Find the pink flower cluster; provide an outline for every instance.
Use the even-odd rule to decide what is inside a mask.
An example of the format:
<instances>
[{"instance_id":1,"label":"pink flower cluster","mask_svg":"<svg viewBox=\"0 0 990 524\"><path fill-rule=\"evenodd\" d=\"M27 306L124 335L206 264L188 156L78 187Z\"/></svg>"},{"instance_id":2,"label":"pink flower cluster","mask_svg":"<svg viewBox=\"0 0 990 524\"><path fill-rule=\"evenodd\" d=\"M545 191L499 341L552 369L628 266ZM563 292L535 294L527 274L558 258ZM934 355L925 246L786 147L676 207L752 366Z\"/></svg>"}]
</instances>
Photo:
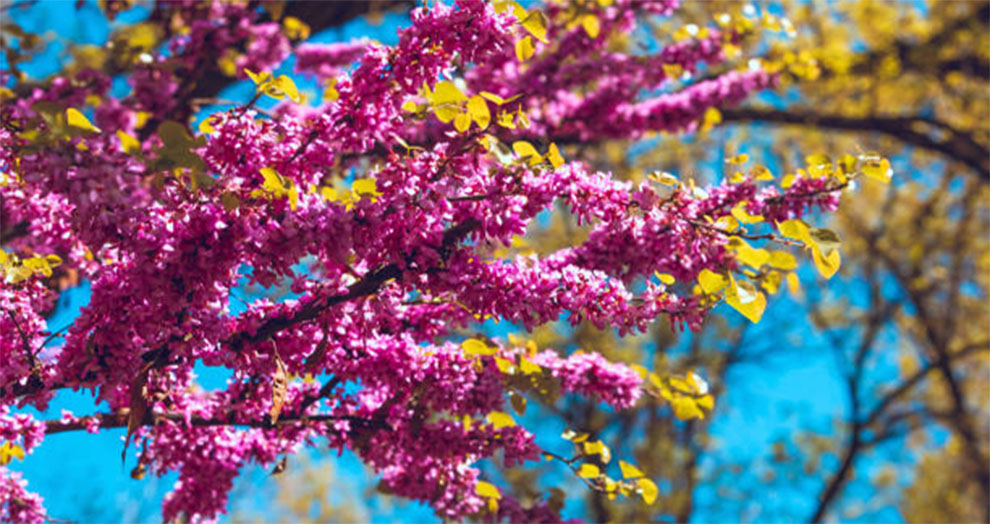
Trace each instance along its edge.
<instances>
[{"instance_id":1,"label":"pink flower cluster","mask_svg":"<svg viewBox=\"0 0 990 524\"><path fill-rule=\"evenodd\" d=\"M823 180L799 179L788 190L760 189L751 181L700 189L623 182L579 162L538 165L482 147L476 127L463 134L434 118L433 108L412 113L406 103L423 104L422 88L454 77L468 96L486 92L519 99L503 107L486 100L494 121L502 109L527 115L531 126L488 126L486 132L504 144L527 137L545 151L547 142L639 137L652 131L693 130L708 108L737 102L776 81L762 71L728 72L674 91L663 64L694 71L702 63L718 65L727 36L713 30L705 39L682 42L647 56L609 51L608 35L635 29L642 16L668 15L677 2L626 0L594 9L602 25L598 38L567 25L558 3L547 7L549 40L525 64L516 59L515 42L528 34L510 9L499 14L489 1L465 0L416 8L394 47L375 43L303 44L296 48L297 71L336 81L339 97L318 107L299 107L286 99L270 119L245 106L212 115L209 134L175 131L192 113L197 70L220 59L217 49L236 49L238 66L269 72L291 54L290 41L253 4L189 1L157 3L155 19L170 25L164 53L156 48L127 76L133 91L120 99L109 96L110 75L92 70L59 77L0 107L0 172L11 174L0 187L4 223L22 224L3 249L20 259L57 254L63 264L24 279L0 278L0 439L34 449L47 433L132 426L127 440L141 470L160 475L177 470L180 480L163 504L164 519L212 520L225 511L232 480L247 463L270 465L307 445L351 450L382 475L382 485L398 495L424 501L446 519L457 520L488 511L485 499L476 493L478 462L501 455L508 466L538 459L540 447L524 426L495 426L487 417L504 409L510 379L493 356L470 356L453 340L488 317L530 328L562 318L633 333L664 315L673 324L698 328L708 309L689 289L701 271L732 272L737 264L727 250L729 235L706 226L741 204L773 221L800 217L813 207L834 210L838 196ZM562 391L595 398L621 409L636 404L642 379L630 368L589 351L568 356L545 350L531 359ZM542 256L493 257L493 247L507 244L559 204L591 230L586 241ZM68 330L63 345L42 352L55 279L71 271L92 283L91 300ZM111 410L42 422L12 409L30 405L43 410L56 391L91 389ZM0 468L0 520L35 521L45 518L40 497L27 493L19 475ZM95 96L101 100L92 117L99 129L59 135L63 110L82 107ZM232 377L218 391L200 389L192 369L198 364L228 369ZM503 504L503 518L548 521L561 518L546 505L524 508ZM271 295L251 301L237 284L244 277ZM654 282L653 272L668 273L688 286ZM517 358L519 350L498 348L500 358Z\"/></svg>"}]
</instances>

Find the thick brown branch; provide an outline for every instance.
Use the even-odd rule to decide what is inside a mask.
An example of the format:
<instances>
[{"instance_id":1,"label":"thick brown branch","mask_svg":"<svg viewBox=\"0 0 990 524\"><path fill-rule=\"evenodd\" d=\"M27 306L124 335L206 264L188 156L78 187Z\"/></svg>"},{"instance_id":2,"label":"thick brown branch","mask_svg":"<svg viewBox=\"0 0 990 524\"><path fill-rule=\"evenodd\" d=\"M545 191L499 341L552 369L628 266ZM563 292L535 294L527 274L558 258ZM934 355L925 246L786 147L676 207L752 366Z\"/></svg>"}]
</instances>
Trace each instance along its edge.
<instances>
[{"instance_id":1,"label":"thick brown branch","mask_svg":"<svg viewBox=\"0 0 990 524\"><path fill-rule=\"evenodd\" d=\"M236 349L247 343L261 342L286 329L315 319L328 308L337 304L376 293L384 283L392 279L402 277L402 271L397 263L393 263L372 272L348 288L346 293L312 301L291 315L270 318L252 334L242 332L225 341ZM441 251L447 251L480 225L478 221L471 219L449 229L444 234Z\"/></svg>"},{"instance_id":2,"label":"thick brown branch","mask_svg":"<svg viewBox=\"0 0 990 524\"><path fill-rule=\"evenodd\" d=\"M874 132L883 134L907 144L940 154L965 165L974 171L983 182L990 182L990 150L975 141L970 135L954 129L944 123L928 119L912 117L850 117L834 114L823 113L801 108L783 110L759 108L726 108L722 110L723 119L728 122L764 122L808 126L857 132ZM918 128L934 128L931 133L919 132ZM937 137L941 134L947 135L943 140Z\"/></svg>"}]
</instances>

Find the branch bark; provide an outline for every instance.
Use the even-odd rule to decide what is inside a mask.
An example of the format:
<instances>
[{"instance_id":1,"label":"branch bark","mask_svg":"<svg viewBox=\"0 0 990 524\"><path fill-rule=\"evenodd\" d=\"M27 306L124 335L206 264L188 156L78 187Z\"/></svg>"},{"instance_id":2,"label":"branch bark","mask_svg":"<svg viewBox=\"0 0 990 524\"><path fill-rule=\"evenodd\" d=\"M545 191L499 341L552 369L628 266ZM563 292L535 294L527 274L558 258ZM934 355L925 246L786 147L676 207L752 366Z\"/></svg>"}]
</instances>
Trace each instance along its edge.
<instances>
[{"instance_id":1,"label":"branch bark","mask_svg":"<svg viewBox=\"0 0 990 524\"><path fill-rule=\"evenodd\" d=\"M978 143L968 134L955 129L940 121L912 116L906 117L851 117L805 109L724 108L722 112L723 120L729 122L766 122L859 132L877 132L907 144L940 154L963 164L973 171L983 183L990 182L990 149ZM949 135L944 139L938 139L939 134ZM931 132L923 132L918 130L927 128Z\"/></svg>"}]
</instances>

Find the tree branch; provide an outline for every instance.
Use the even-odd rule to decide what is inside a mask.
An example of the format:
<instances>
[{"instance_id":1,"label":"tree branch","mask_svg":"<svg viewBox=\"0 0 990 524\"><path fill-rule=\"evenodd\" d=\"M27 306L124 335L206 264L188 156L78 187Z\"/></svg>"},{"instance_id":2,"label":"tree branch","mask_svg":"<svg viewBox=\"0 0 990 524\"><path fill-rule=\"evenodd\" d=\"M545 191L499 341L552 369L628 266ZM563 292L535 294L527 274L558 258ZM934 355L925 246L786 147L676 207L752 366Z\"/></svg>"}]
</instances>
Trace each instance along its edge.
<instances>
[{"instance_id":1,"label":"tree branch","mask_svg":"<svg viewBox=\"0 0 990 524\"><path fill-rule=\"evenodd\" d=\"M234 422L226 418L213 418L191 417L189 421L189 426L200 427L237 426L256 428L270 428L298 423L346 420L355 423L365 424L378 429L388 429L384 422L372 419L352 416L338 416L325 414L305 416L282 417L273 425L268 419L246 422ZM58 419L44 421L47 435L74 431L85 430L87 426L87 422L93 419L98 419L100 429L126 428L128 424L128 410L123 410L119 413L100 413L70 421L65 421ZM186 419L184 414L178 413L166 413L153 416L158 420L167 420L179 423L185 423ZM149 426L155 423L149 421L142 425Z\"/></svg>"},{"instance_id":2,"label":"tree branch","mask_svg":"<svg viewBox=\"0 0 990 524\"><path fill-rule=\"evenodd\" d=\"M767 122L833 129L857 132L876 132L898 140L904 143L937 153L964 164L975 172L983 183L990 182L990 150L975 141L969 134L961 132L942 122L926 118L914 117L851 117L835 114L824 113L802 108L789 109L743 108L724 108L721 113L725 122ZM920 132L917 128L934 128L931 133ZM948 134L946 139L938 139L938 134Z\"/></svg>"}]
</instances>

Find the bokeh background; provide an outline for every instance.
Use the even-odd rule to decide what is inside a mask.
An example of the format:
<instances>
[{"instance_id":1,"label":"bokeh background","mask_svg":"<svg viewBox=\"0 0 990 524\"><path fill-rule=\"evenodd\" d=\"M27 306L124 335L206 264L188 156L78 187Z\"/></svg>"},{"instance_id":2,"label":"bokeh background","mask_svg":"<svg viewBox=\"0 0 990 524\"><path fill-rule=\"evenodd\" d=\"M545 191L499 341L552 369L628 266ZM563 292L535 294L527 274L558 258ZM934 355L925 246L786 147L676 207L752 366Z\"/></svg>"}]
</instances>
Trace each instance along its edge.
<instances>
[{"instance_id":1,"label":"bokeh background","mask_svg":"<svg viewBox=\"0 0 990 524\"><path fill-rule=\"evenodd\" d=\"M839 155L876 151L890 158L895 175L890 186L863 179L834 217L816 219L841 234L843 259L841 273L827 281L803 266L800 292L780 291L756 326L722 305L697 333L673 332L662 318L645 334L620 340L614 332L560 322L527 335L513 326L485 324L489 335L519 334L545 347L594 349L611 358L674 374L694 370L710 381L717 399L715 412L703 420L679 422L661 402L646 397L634 410L616 412L584 399L569 398L550 406L533 399L521 421L549 449L569 446L558 436L567 427L584 428L652 475L662 492L654 507L593 493L551 462L500 472L494 464L482 465L525 501L556 485L567 493L565 515L597 521L785 522L807 520L866 522L990 522L990 311L987 294L990 274L990 151L990 3L978 1L687 2L674 18L655 19L644 34L629 35L631 44L651 49L682 37L686 24L712 24L720 12L743 13L768 29L752 51L788 65L779 88L717 113L692 134L567 146L566 155L637 182L657 169L712 183L732 174L726 159L742 152L777 174L792 172L811 154ZM426 507L376 492L377 478L351 454L316 450L292 457L282 475L248 467L236 483L227 521L400 522L437 520ZM119 459L124 430L53 435L30 457L13 465L43 497L52 517L83 522L159 521L161 497L175 482L174 475L133 480ZM97 1L2 1L1 19L43 36L30 60L15 64L35 81L94 59L100 46L148 17L149 7L139 3L108 22ZM395 44L397 29L408 24L409 2L295 2L287 8L312 28L311 41L328 42L367 38ZM559 215L541 221L512 251L550 252L586 233ZM69 282L48 325L52 332L69 324L90 299L87 282ZM219 74L199 117L251 96L254 86ZM90 394L59 394L46 416L57 417L63 407L79 414L96 411ZM237 288L230 309L260 296L287 297L287 289ZM204 369L199 380L206 389L222 384L226 376ZM299 87L318 97L316 83L297 76ZM128 84L120 77L114 93L127 94ZM795 30L773 24L786 16ZM292 57L278 72L293 73ZM8 57L0 56L0 69L9 69Z\"/></svg>"}]
</instances>

